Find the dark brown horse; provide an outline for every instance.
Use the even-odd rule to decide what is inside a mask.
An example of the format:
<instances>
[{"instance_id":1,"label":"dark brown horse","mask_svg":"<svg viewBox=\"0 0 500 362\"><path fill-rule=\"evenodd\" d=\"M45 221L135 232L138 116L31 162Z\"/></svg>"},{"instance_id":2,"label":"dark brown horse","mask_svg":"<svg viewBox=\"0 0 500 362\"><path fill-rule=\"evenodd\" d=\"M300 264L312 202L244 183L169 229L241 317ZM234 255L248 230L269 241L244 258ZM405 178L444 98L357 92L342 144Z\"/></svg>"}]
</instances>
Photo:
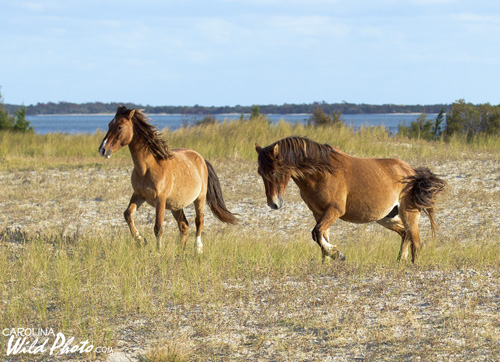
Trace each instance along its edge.
<instances>
[{"instance_id":1,"label":"dark brown horse","mask_svg":"<svg viewBox=\"0 0 500 362\"><path fill-rule=\"evenodd\" d=\"M195 219L196 227L196 235L195 246L198 252L202 253L201 232L204 221L204 209L206 200L215 217L224 223L235 224L238 220L226 207L222 194L218 178L212 166L197 152L187 149L176 149L170 150L167 144L160 136L156 128L148 122L147 118L141 111L120 106L117 111L101 144L99 152L102 157L109 158L111 154L128 145L134 164L131 180L134 191L128 207L124 213L125 219L134 238L140 243L142 239L134 224L133 214L145 201L156 209L156 219L154 229L157 240L158 249L160 249L163 232L163 222L166 209L170 210L177 222L181 235L181 244L184 249L188 228L188 223L183 210L187 205L194 203L196 215Z\"/></svg>"},{"instance_id":2,"label":"dark brown horse","mask_svg":"<svg viewBox=\"0 0 500 362\"><path fill-rule=\"evenodd\" d=\"M312 232L312 237L321 247L323 256L344 259L344 255L333 245L329 243L329 229L337 219L355 223L368 223L374 221L399 234L402 238L398 259L407 258L409 245L411 246L412 262L416 260L417 252L421 246L418 223L422 211L429 217L433 234L436 227L434 217L436 195L446 187L446 182L436 176L426 168L413 168L404 161L397 159L358 158L347 154L326 144L320 144L303 137L288 137L263 148L256 144L258 156L258 172L263 178L268 205L274 210L283 207L283 194L291 177L300 189L300 195L314 215L317 223Z\"/></svg>"}]
</instances>

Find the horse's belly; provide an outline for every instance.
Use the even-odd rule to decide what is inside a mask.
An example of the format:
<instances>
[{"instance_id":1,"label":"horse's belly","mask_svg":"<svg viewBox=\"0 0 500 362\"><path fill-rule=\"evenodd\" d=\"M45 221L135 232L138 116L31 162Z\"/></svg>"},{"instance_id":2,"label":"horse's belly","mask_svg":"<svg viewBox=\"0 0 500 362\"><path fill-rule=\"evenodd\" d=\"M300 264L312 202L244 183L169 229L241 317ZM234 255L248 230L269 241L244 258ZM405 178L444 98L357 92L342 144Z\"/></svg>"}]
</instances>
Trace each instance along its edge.
<instances>
[{"instance_id":1,"label":"horse's belly","mask_svg":"<svg viewBox=\"0 0 500 362\"><path fill-rule=\"evenodd\" d=\"M171 210L178 210L182 209L191 204L199 197L201 191L201 187L195 187L197 188L186 189L180 188L169 194L166 199L166 209ZM154 207L159 196L158 191L153 188L146 188L139 190L134 190L140 196L150 205Z\"/></svg>"},{"instance_id":2,"label":"horse's belly","mask_svg":"<svg viewBox=\"0 0 500 362\"><path fill-rule=\"evenodd\" d=\"M360 224L364 223L368 223L376 221L381 219L384 217L380 217L379 214L361 214L358 213L354 214L345 214L339 218L341 219L341 220L353 223L360 223Z\"/></svg>"},{"instance_id":3,"label":"horse's belly","mask_svg":"<svg viewBox=\"0 0 500 362\"><path fill-rule=\"evenodd\" d=\"M171 193L171 195L167 198L166 203L166 208L170 210L178 210L182 209L191 204L199 197L201 190L201 186L196 188L184 189L180 189L175 192Z\"/></svg>"},{"instance_id":4,"label":"horse's belly","mask_svg":"<svg viewBox=\"0 0 500 362\"><path fill-rule=\"evenodd\" d=\"M388 215L394 208L397 204L397 199L388 202L375 204L363 203L363 202L352 205L348 205L345 214L341 218L342 220L354 223L367 223L377 221L382 219Z\"/></svg>"}]
</instances>

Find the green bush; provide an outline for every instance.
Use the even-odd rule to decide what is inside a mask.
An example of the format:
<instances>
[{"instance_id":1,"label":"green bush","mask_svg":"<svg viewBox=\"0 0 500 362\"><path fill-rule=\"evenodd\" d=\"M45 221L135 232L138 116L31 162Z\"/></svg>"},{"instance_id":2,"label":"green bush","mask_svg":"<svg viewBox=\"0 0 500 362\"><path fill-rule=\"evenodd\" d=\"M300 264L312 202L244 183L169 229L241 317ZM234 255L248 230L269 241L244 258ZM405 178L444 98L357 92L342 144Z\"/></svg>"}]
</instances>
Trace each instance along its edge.
<instances>
[{"instance_id":1,"label":"green bush","mask_svg":"<svg viewBox=\"0 0 500 362\"><path fill-rule=\"evenodd\" d=\"M422 113L416 120L411 122L409 126L406 126L406 124L402 124L398 125L398 134L401 136L410 138L428 140L432 140L439 139L441 135L441 125L444 119L444 109L442 109L434 121L430 119L428 119L426 114Z\"/></svg>"},{"instance_id":2,"label":"green bush","mask_svg":"<svg viewBox=\"0 0 500 362\"><path fill-rule=\"evenodd\" d=\"M330 126L339 125L343 123L341 115L341 112L333 112L332 115L329 115L324 112L322 108L317 107L313 113L310 117L308 121L308 125L317 126L321 127L322 126Z\"/></svg>"},{"instance_id":3,"label":"green bush","mask_svg":"<svg viewBox=\"0 0 500 362\"><path fill-rule=\"evenodd\" d=\"M29 132L33 132L33 128L30 126L30 122L26 118L26 108L27 107L23 106L15 112L15 115L13 116L6 110L1 93L0 96L0 130L9 130L17 132L22 132L24 133Z\"/></svg>"}]
</instances>

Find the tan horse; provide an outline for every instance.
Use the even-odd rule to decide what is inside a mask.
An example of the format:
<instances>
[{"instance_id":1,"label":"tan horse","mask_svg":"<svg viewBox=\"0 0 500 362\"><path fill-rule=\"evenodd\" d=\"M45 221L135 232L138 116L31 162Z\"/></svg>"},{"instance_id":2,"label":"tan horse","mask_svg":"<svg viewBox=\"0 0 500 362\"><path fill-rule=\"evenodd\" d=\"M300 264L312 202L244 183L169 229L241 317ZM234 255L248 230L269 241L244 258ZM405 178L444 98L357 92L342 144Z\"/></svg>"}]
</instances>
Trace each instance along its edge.
<instances>
[{"instance_id":1,"label":"tan horse","mask_svg":"<svg viewBox=\"0 0 500 362\"><path fill-rule=\"evenodd\" d=\"M434 207L437 194L446 187L446 182L436 176L424 167L415 169L400 159L378 159L354 157L326 144L320 144L303 137L288 137L263 148L256 144L258 156L258 172L263 178L268 205L273 209L280 209L283 205L282 197L291 177L300 189L300 195L314 215L317 223L312 232L312 237L321 247L323 256L345 259L344 255L333 245L329 243L329 229L337 219L355 223L368 223L374 221L399 234L402 238L398 259L407 258L409 245L411 245L412 263L416 260L417 252L421 246L418 224L421 210L429 217L433 234L435 232Z\"/></svg>"},{"instance_id":2,"label":"tan horse","mask_svg":"<svg viewBox=\"0 0 500 362\"><path fill-rule=\"evenodd\" d=\"M99 150L100 155L106 158L123 147L128 145L134 164L131 180L134 192L124 216L132 234L140 245L142 239L134 224L133 217L135 212L145 201L156 209L156 219L154 229L157 240L158 249L160 250L163 232L163 222L166 209L170 210L177 222L181 235L181 246L185 247L188 223L183 210L187 205L194 203L196 215L195 219L196 227L196 233L195 246L198 252L202 252L201 232L204 221L204 209L206 200L215 217L224 223L235 224L238 220L226 207L222 194L218 178L212 166L197 152L187 149L169 149L166 143L160 136L156 128L147 122L147 118L141 111L120 106L117 111L101 144Z\"/></svg>"}]
</instances>

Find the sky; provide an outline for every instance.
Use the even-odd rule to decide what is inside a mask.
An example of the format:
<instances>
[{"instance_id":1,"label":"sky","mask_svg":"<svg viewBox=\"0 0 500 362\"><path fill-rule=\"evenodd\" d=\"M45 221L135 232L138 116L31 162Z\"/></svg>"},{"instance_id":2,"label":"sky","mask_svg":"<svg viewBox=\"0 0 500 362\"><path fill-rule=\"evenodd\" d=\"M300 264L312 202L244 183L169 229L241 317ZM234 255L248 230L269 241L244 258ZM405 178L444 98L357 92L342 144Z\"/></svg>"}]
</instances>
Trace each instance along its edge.
<instances>
[{"instance_id":1,"label":"sky","mask_svg":"<svg viewBox=\"0 0 500 362\"><path fill-rule=\"evenodd\" d=\"M428 104L451 103L460 99L475 103L500 104L500 2L491 0L164 0L42 0L0 0L0 90L4 103L25 105L50 102L130 102L143 105L193 105L212 106L326 102L331 103L343 102L377 104Z\"/></svg>"}]
</instances>

